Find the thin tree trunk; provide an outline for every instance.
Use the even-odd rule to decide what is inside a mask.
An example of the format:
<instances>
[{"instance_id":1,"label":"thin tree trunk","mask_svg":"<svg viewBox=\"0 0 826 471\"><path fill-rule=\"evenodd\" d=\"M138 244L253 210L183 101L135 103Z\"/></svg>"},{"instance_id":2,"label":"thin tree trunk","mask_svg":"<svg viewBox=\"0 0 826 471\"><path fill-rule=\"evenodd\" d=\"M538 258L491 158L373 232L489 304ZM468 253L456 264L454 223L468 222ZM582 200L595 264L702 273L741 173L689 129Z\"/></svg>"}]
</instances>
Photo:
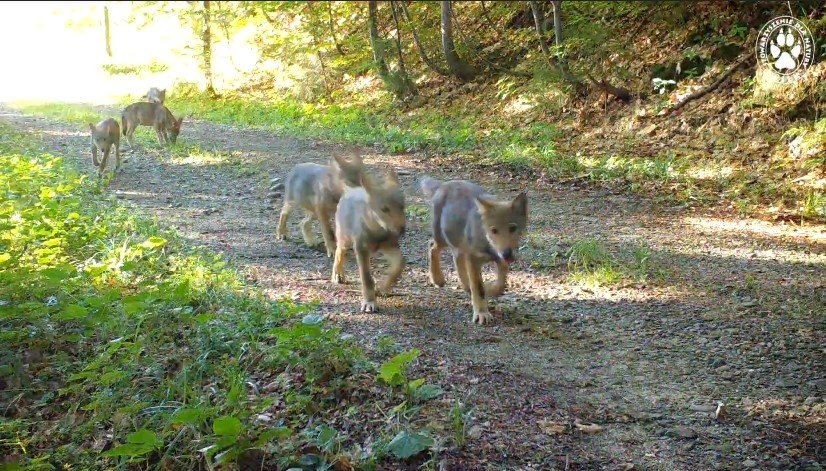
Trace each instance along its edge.
<instances>
[{"instance_id":1,"label":"thin tree trunk","mask_svg":"<svg viewBox=\"0 0 826 471\"><path fill-rule=\"evenodd\" d=\"M396 29L396 40L397 50L398 56L399 68L402 74L406 77L407 75L406 68L404 62L402 50L401 37L401 30L396 9L396 2L392 0L390 2L390 4L393 18Z\"/></svg>"},{"instance_id":2,"label":"thin tree trunk","mask_svg":"<svg viewBox=\"0 0 826 471\"><path fill-rule=\"evenodd\" d=\"M544 35L543 18L543 13L540 9L537 1L531 0L529 3L532 11L536 30L540 45L540 47L543 53L550 62L550 59L551 54Z\"/></svg>"},{"instance_id":3,"label":"thin tree trunk","mask_svg":"<svg viewBox=\"0 0 826 471\"><path fill-rule=\"evenodd\" d=\"M206 90L209 95L213 96L216 94L214 86L212 67L212 46L211 23L211 13L210 8L211 4L211 0L203 0L203 25L202 36L203 58L203 65L205 77L207 82L207 86Z\"/></svg>"},{"instance_id":4,"label":"thin tree trunk","mask_svg":"<svg viewBox=\"0 0 826 471\"><path fill-rule=\"evenodd\" d=\"M552 0L552 5L553 3L555 43L557 47L561 46L563 41L562 29L561 0Z\"/></svg>"},{"instance_id":5,"label":"thin tree trunk","mask_svg":"<svg viewBox=\"0 0 826 471\"><path fill-rule=\"evenodd\" d=\"M113 55L111 47L111 37L110 20L108 7L104 6L104 15L105 37L105 44L106 52L109 57L112 57Z\"/></svg>"},{"instance_id":6,"label":"thin tree trunk","mask_svg":"<svg viewBox=\"0 0 826 471\"><path fill-rule=\"evenodd\" d=\"M400 1L398 4L407 21L410 26L415 45L423 62L432 70L438 74L445 76L451 75L443 68L438 65L429 57L420 40L415 28L415 24L412 20L406 6L405 6L404 1Z\"/></svg>"},{"instance_id":7,"label":"thin tree trunk","mask_svg":"<svg viewBox=\"0 0 826 471\"><path fill-rule=\"evenodd\" d=\"M378 36L377 19L377 0L369 0L368 8L369 14L369 29L370 41L376 66L380 77L386 80L389 75L389 71L384 56L384 52Z\"/></svg>"},{"instance_id":8,"label":"thin tree trunk","mask_svg":"<svg viewBox=\"0 0 826 471\"><path fill-rule=\"evenodd\" d=\"M332 0L327 2L328 7L329 25L331 36L337 51L342 57L346 54L338 41L335 30L334 20L332 8Z\"/></svg>"},{"instance_id":9,"label":"thin tree trunk","mask_svg":"<svg viewBox=\"0 0 826 471\"><path fill-rule=\"evenodd\" d=\"M441 36L443 51L449 69L452 75L464 81L474 78L475 72L472 67L459 56L456 50L453 38L452 15L452 8L451 1L447 0L441 0Z\"/></svg>"}]
</instances>

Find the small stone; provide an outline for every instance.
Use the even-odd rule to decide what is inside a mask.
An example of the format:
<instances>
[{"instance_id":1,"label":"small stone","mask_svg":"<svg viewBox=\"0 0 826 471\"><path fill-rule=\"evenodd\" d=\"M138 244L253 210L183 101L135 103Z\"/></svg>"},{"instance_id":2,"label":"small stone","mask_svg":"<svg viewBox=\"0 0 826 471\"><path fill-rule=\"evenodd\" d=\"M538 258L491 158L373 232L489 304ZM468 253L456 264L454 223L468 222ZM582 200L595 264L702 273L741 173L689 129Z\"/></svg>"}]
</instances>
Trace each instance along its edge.
<instances>
[{"instance_id":1,"label":"small stone","mask_svg":"<svg viewBox=\"0 0 826 471\"><path fill-rule=\"evenodd\" d=\"M749 459L742 462L743 467L749 469L756 467L758 463L754 460Z\"/></svg>"},{"instance_id":2,"label":"small stone","mask_svg":"<svg viewBox=\"0 0 826 471\"><path fill-rule=\"evenodd\" d=\"M818 401L818 397L814 396L808 396L804 401L804 405L805 405L809 406L817 403Z\"/></svg>"},{"instance_id":3,"label":"small stone","mask_svg":"<svg viewBox=\"0 0 826 471\"><path fill-rule=\"evenodd\" d=\"M681 438L690 439L696 438L697 434L694 430L688 427L682 426L678 426L674 428L674 433Z\"/></svg>"}]
</instances>

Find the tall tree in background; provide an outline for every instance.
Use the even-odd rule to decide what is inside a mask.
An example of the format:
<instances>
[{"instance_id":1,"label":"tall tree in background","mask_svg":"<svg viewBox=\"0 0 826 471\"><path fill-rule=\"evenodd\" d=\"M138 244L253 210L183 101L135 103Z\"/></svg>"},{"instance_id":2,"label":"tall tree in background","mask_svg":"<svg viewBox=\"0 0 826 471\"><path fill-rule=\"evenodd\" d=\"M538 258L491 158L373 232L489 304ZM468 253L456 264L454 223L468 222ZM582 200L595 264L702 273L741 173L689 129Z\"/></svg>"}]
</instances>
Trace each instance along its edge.
<instances>
[{"instance_id":1,"label":"tall tree in background","mask_svg":"<svg viewBox=\"0 0 826 471\"><path fill-rule=\"evenodd\" d=\"M104 16L105 40L106 53L110 57L114 56L113 55L111 47L111 39L110 20L108 6L103 6Z\"/></svg>"},{"instance_id":2,"label":"tall tree in background","mask_svg":"<svg viewBox=\"0 0 826 471\"><path fill-rule=\"evenodd\" d=\"M213 96L216 94L213 81L212 62L212 44L211 23L210 0L203 0L203 18L202 33L201 37L202 41L202 48L203 70L207 84L206 90L209 95Z\"/></svg>"},{"instance_id":3,"label":"tall tree in background","mask_svg":"<svg viewBox=\"0 0 826 471\"><path fill-rule=\"evenodd\" d=\"M475 75L474 69L458 55L453 39L452 8L451 0L441 0L441 35L443 51L450 73L460 79L466 81L472 79Z\"/></svg>"},{"instance_id":4,"label":"tall tree in background","mask_svg":"<svg viewBox=\"0 0 826 471\"><path fill-rule=\"evenodd\" d=\"M370 41L373 53L375 65L378 73L384 82L386 87L400 99L415 94L415 86L408 76L404 67L400 49L399 50L399 64L398 71L393 71L389 68L385 54L385 50L386 42L379 36L378 27L378 6L376 0L370 0L368 6L368 17ZM400 48L400 41L396 41L399 48Z\"/></svg>"},{"instance_id":5,"label":"tall tree in background","mask_svg":"<svg viewBox=\"0 0 826 471\"><path fill-rule=\"evenodd\" d=\"M553 10L554 27L555 39L555 43L557 47L561 47L563 39L562 32L561 0L552 0Z\"/></svg>"}]
</instances>

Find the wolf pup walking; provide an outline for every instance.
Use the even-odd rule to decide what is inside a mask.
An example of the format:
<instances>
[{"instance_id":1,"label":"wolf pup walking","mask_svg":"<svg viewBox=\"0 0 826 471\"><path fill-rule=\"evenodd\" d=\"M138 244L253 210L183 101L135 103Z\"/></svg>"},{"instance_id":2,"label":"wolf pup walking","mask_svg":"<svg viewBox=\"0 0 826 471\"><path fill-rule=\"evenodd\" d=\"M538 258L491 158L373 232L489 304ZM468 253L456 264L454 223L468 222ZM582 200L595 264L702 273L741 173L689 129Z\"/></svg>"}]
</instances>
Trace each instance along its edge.
<instances>
[{"instance_id":1,"label":"wolf pup walking","mask_svg":"<svg viewBox=\"0 0 826 471\"><path fill-rule=\"evenodd\" d=\"M93 162L98 169L98 176L100 179L107 166L108 160L113 145L115 149L115 173L119 170L121 165L120 144L120 128L116 120L112 118L109 118L101 121L96 125L89 123L89 127L91 132L91 150ZM98 151L102 152L102 158L98 160Z\"/></svg>"},{"instance_id":2,"label":"wolf pup walking","mask_svg":"<svg viewBox=\"0 0 826 471\"><path fill-rule=\"evenodd\" d=\"M332 272L332 282L344 283L344 265L347 249L352 247L356 257L361 280L362 301L360 311L365 312L378 312L375 285L371 270L371 256L380 251L389 262L387 278L380 286L380 291L387 293L398 280L404 267L404 260L399 245L399 240L405 229L404 196L398 182L398 177L392 169L384 186L377 185L367 174L361 177L361 187L347 189L339 202L335 216L337 244Z\"/></svg>"},{"instance_id":3,"label":"wolf pup walking","mask_svg":"<svg viewBox=\"0 0 826 471\"><path fill-rule=\"evenodd\" d=\"M149 90L145 96L147 102L154 103L158 103L163 104L165 100L166 89L160 89L153 87L149 89Z\"/></svg>"},{"instance_id":4,"label":"wolf pup walking","mask_svg":"<svg viewBox=\"0 0 826 471\"><path fill-rule=\"evenodd\" d=\"M170 143L174 144L180 132L183 118L177 119L173 116L169 109L160 103L140 102L136 102L126 107L123 111L121 117L123 133L126 136L131 148L134 148L133 135L138 126L142 125L147 126L151 126L155 129L159 144L162 145Z\"/></svg>"},{"instance_id":5,"label":"wolf pup walking","mask_svg":"<svg viewBox=\"0 0 826 471\"><path fill-rule=\"evenodd\" d=\"M447 247L451 249L456 270L462 287L470 291L473 309L472 322L483 324L492 320L487 303L487 298L497 296L505 290L509 263L513 261L527 223L527 195L523 192L509 202L497 201L482 188L474 183L461 180L442 182L425 176L420 182L421 191L431 200L433 237L430 241L428 258L431 284L444 287L445 280L440 263L441 250ZM487 286L483 284L481 272L482 264L494 261L497 268L497 278L494 284Z\"/></svg>"},{"instance_id":6,"label":"wolf pup walking","mask_svg":"<svg viewBox=\"0 0 826 471\"><path fill-rule=\"evenodd\" d=\"M308 214L301 224L301 230L305 243L310 246L315 245L315 239L311 231L311 225L314 218L319 221L328 257L332 256L335 249L335 240L331 222L338 203L347 186L358 186L362 169L362 158L355 154L350 162L342 156L335 154L327 166L311 163L297 164L286 177L284 200L277 228L277 239L284 241L287 237L287 221L291 212L298 206Z\"/></svg>"}]
</instances>

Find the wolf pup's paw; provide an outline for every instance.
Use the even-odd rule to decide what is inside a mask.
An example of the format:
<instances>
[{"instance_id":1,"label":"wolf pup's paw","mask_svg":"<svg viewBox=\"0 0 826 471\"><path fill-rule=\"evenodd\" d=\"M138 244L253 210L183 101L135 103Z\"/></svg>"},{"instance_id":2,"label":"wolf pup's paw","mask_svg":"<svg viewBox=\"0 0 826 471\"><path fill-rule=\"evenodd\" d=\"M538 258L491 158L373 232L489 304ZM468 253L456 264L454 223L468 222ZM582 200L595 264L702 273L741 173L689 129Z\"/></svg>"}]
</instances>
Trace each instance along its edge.
<instances>
[{"instance_id":1,"label":"wolf pup's paw","mask_svg":"<svg viewBox=\"0 0 826 471\"><path fill-rule=\"evenodd\" d=\"M488 311L484 311L480 312L474 312L472 320L473 323L477 323L481 325L492 322L493 318L492 314Z\"/></svg>"},{"instance_id":2,"label":"wolf pup's paw","mask_svg":"<svg viewBox=\"0 0 826 471\"><path fill-rule=\"evenodd\" d=\"M361 312L370 313L375 313L379 312L378 306L377 305L375 301L363 301L361 304Z\"/></svg>"},{"instance_id":3,"label":"wolf pup's paw","mask_svg":"<svg viewBox=\"0 0 826 471\"><path fill-rule=\"evenodd\" d=\"M446 283L444 276L436 277L432 277L434 276L430 275L430 283L435 286L438 287L444 287Z\"/></svg>"},{"instance_id":4,"label":"wolf pup's paw","mask_svg":"<svg viewBox=\"0 0 826 471\"><path fill-rule=\"evenodd\" d=\"M339 284L344 284L345 282L344 276L341 274L336 273L331 277L331 281L334 283Z\"/></svg>"}]
</instances>

